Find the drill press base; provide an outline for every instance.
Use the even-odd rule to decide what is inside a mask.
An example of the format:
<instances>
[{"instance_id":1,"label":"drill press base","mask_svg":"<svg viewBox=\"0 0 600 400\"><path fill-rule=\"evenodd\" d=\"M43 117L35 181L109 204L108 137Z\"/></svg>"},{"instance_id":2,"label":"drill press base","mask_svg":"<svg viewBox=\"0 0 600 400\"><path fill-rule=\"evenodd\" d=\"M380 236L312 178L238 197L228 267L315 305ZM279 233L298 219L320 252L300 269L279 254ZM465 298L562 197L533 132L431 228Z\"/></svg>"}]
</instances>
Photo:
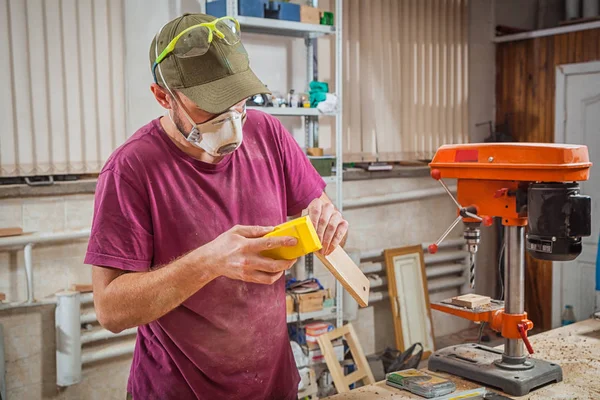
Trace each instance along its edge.
<instances>
[{"instance_id":1,"label":"drill press base","mask_svg":"<svg viewBox=\"0 0 600 400\"><path fill-rule=\"evenodd\" d=\"M496 363L501 363L503 351L478 344L463 344L445 348L437 351L429 358L428 369L434 372L439 371L444 372L497 388L510 395L517 396L527 395L530 391L547 384L562 381L562 370L560 366L549 362L532 358L526 360L532 365L527 369L519 370L500 368Z\"/></svg>"}]
</instances>

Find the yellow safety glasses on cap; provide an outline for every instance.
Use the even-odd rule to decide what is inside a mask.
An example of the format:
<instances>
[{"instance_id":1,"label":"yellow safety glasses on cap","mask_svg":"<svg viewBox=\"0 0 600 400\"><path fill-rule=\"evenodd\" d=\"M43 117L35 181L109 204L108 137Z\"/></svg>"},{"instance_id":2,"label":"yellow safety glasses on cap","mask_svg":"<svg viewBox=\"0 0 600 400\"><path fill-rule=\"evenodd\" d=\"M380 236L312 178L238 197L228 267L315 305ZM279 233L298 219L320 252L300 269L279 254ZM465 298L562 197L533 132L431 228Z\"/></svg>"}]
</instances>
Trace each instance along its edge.
<instances>
[{"instance_id":1,"label":"yellow safety glasses on cap","mask_svg":"<svg viewBox=\"0 0 600 400\"><path fill-rule=\"evenodd\" d=\"M229 45L232 46L240 42L240 26L238 21L234 17L226 16L212 21L191 26L181 32L171 40L156 59L152 67L152 72L156 83L158 83L156 76L156 67L171 53L178 57L183 58L195 57L203 55L207 53L215 35Z\"/></svg>"}]
</instances>

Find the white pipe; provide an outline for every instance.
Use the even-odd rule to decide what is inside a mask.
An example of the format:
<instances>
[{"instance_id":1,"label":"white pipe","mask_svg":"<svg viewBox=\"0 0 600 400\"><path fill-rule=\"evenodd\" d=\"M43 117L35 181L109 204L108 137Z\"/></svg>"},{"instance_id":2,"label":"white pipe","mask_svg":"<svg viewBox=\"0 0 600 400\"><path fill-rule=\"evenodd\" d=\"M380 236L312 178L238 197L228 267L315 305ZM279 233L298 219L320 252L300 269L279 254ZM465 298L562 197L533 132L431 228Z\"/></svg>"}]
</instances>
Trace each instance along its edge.
<instances>
[{"instance_id":1,"label":"white pipe","mask_svg":"<svg viewBox=\"0 0 600 400\"><path fill-rule=\"evenodd\" d=\"M124 355L133 353L135 346L136 340L131 341L100 349L96 349L90 350L83 352L82 356L81 361L83 365L111 358L118 357Z\"/></svg>"},{"instance_id":2,"label":"white pipe","mask_svg":"<svg viewBox=\"0 0 600 400\"><path fill-rule=\"evenodd\" d=\"M379 262L375 263L370 263L360 264L360 268L364 274L375 273L379 273L384 271L384 267L382 262Z\"/></svg>"},{"instance_id":3,"label":"white pipe","mask_svg":"<svg viewBox=\"0 0 600 400\"><path fill-rule=\"evenodd\" d=\"M92 323L97 321L97 316L95 312L95 311L92 310L91 312L82 313L80 317L80 322L81 324L85 324Z\"/></svg>"},{"instance_id":4,"label":"white pipe","mask_svg":"<svg viewBox=\"0 0 600 400\"><path fill-rule=\"evenodd\" d=\"M426 268L426 274L427 278L434 278L446 275L461 273L465 272L465 264L459 263L454 264L449 264L437 266Z\"/></svg>"},{"instance_id":5,"label":"white pipe","mask_svg":"<svg viewBox=\"0 0 600 400\"><path fill-rule=\"evenodd\" d=\"M347 199L343 201L343 209L352 209L371 206L375 206L393 203L412 201L430 197L445 195L446 193L444 187L431 187L433 188L413 190L405 192L395 193L391 193L383 195L373 196L368 196L355 199ZM456 192L458 186L454 185L449 187L450 191Z\"/></svg>"},{"instance_id":6,"label":"white pipe","mask_svg":"<svg viewBox=\"0 0 600 400\"><path fill-rule=\"evenodd\" d=\"M22 247L31 244L50 243L64 241L87 238L90 236L90 229L83 229L85 230L58 232L46 232L7 237L0 238L0 248Z\"/></svg>"},{"instance_id":7,"label":"white pipe","mask_svg":"<svg viewBox=\"0 0 600 400\"><path fill-rule=\"evenodd\" d=\"M80 316L80 296L79 292L73 291L64 291L56 294L57 302L55 313L56 343L56 373L58 386L69 386L80 382L82 361L81 356L81 337Z\"/></svg>"},{"instance_id":8,"label":"white pipe","mask_svg":"<svg viewBox=\"0 0 600 400\"><path fill-rule=\"evenodd\" d=\"M449 278L435 279L431 281L428 281L428 289L430 292L433 291L443 290L453 288L459 287L459 288L463 286L465 282L465 277L457 277L455 278Z\"/></svg>"},{"instance_id":9,"label":"white pipe","mask_svg":"<svg viewBox=\"0 0 600 400\"><path fill-rule=\"evenodd\" d=\"M466 260L469 253L466 251L453 251L449 252L442 252L434 254L425 254L424 259L426 265L453 261L459 261Z\"/></svg>"},{"instance_id":10,"label":"white pipe","mask_svg":"<svg viewBox=\"0 0 600 400\"><path fill-rule=\"evenodd\" d=\"M81 302L82 304L86 304L93 303L93 292L89 292L87 293L83 293L79 296L81 296Z\"/></svg>"},{"instance_id":11,"label":"white pipe","mask_svg":"<svg viewBox=\"0 0 600 400\"><path fill-rule=\"evenodd\" d=\"M138 328L134 327L122 331L118 333L113 333L108 330L104 329L100 329L88 331L84 331L81 335L81 343L84 344L90 343L96 341L104 340L136 334Z\"/></svg>"},{"instance_id":12,"label":"white pipe","mask_svg":"<svg viewBox=\"0 0 600 400\"><path fill-rule=\"evenodd\" d=\"M33 303L35 300L34 296L33 277L33 268L32 251L33 243L28 243L24 248L24 260L26 273L27 293L27 303Z\"/></svg>"},{"instance_id":13,"label":"white pipe","mask_svg":"<svg viewBox=\"0 0 600 400\"><path fill-rule=\"evenodd\" d=\"M380 291L378 292L370 292L369 295L369 304L373 303L374 302L380 301L384 299L389 298L389 293L386 291Z\"/></svg>"},{"instance_id":14,"label":"white pipe","mask_svg":"<svg viewBox=\"0 0 600 400\"><path fill-rule=\"evenodd\" d=\"M370 250L362 252L360 254L361 261L368 259L368 260L382 258L384 257L384 249L377 249L375 250ZM439 245L439 249L442 249L454 247L461 247L465 245L465 240L462 238L456 238L454 239L448 239L444 241ZM421 246L426 253L428 250L428 246L432 243L422 243Z\"/></svg>"},{"instance_id":15,"label":"white pipe","mask_svg":"<svg viewBox=\"0 0 600 400\"><path fill-rule=\"evenodd\" d=\"M370 287L371 289L376 288L387 285L387 279L386 277L376 276L369 276Z\"/></svg>"}]
</instances>

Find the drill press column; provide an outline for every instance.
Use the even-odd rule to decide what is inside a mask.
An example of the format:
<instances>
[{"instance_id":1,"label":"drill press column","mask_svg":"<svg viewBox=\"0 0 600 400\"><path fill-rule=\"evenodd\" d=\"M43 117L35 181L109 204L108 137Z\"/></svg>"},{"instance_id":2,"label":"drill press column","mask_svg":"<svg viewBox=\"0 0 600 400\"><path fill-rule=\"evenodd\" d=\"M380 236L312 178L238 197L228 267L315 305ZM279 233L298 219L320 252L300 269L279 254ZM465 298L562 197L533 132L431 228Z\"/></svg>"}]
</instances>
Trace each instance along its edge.
<instances>
[{"instance_id":1,"label":"drill press column","mask_svg":"<svg viewBox=\"0 0 600 400\"><path fill-rule=\"evenodd\" d=\"M520 226L507 226L504 228L506 244L504 265L505 287L505 312L508 314L523 314L525 298L524 295L525 278L524 263L524 227ZM523 341L519 339L505 339L505 347L503 357L503 362L510 364L520 364L524 362L526 357Z\"/></svg>"}]
</instances>

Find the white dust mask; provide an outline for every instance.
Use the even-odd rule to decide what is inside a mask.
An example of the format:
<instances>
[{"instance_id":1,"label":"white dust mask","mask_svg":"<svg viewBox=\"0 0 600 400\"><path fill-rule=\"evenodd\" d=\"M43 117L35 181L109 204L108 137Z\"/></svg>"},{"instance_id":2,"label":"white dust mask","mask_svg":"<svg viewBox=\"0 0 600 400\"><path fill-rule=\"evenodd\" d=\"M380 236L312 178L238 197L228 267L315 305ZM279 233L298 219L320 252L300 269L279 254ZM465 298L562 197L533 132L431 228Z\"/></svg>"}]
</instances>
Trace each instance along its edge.
<instances>
[{"instance_id":1,"label":"white dust mask","mask_svg":"<svg viewBox=\"0 0 600 400\"><path fill-rule=\"evenodd\" d=\"M208 121L200 124L195 123L185 110L181 107L184 114L192 126L192 128L185 139L192 144L204 150L212 156L217 157L231 153L241 146L243 136L242 130L246 117L245 105L244 110L240 112L232 108L227 111Z\"/></svg>"}]
</instances>

